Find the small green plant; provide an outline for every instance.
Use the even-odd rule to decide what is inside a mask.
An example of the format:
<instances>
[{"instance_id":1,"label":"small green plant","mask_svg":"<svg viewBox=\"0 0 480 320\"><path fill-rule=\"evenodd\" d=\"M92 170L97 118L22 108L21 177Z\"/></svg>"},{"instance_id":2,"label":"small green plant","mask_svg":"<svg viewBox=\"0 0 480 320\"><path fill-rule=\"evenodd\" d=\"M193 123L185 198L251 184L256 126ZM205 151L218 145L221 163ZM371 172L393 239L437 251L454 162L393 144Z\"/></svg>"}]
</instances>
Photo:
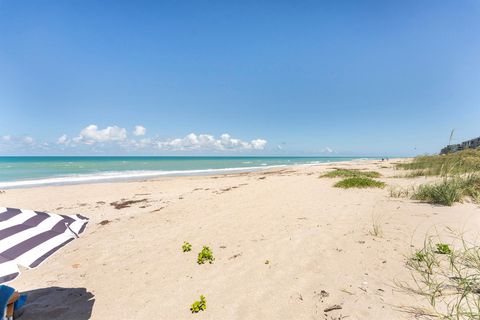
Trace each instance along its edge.
<instances>
[{"instance_id":1,"label":"small green plant","mask_svg":"<svg viewBox=\"0 0 480 320\"><path fill-rule=\"evenodd\" d=\"M451 254L452 252L452 251L448 244L441 243L437 243L436 246L436 253L441 254Z\"/></svg>"},{"instance_id":2,"label":"small green plant","mask_svg":"<svg viewBox=\"0 0 480 320\"><path fill-rule=\"evenodd\" d=\"M204 296L202 294L199 301L195 301L190 308L191 312L194 313L199 313L197 312L202 311L206 310L206 300Z\"/></svg>"},{"instance_id":3,"label":"small green plant","mask_svg":"<svg viewBox=\"0 0 480 320\"><path fill-rule=\"evenodd\" d=\"M211 265L215 259L213 256L213 253L209 247L205 246L203 246L203 248L201 252L198 255L197 263L200 264L204 264L207 260Z\"/></svg>"},{"instance_id":4,"label":"small green plant","mask_svg":"<svg viewBox=\"0 0 480 320\"><path fill-rule=\"evenodd\" d=\"M413 261L422 262L424 262L426 258L426 254L421 251L417 251L412 258Z\"/></svg>"},{"instance_id":5,"label":"small green plant","mask_svg":"<svg viewBox=\"0 0 480 320\"><path fill-rule=\"evenodd\" d=\"M365 177L351 177L342 180L336 183L334 186L340 188L381 188L385 187L385 183L380 181Z\"/></svg>"},{"instance_id":6,"label":"small green plant","mask_svg":"<svg viewBox=\"0 0 480 320\"><path fill-rule=\"evenodd\" d=\"M183 253L184 252L188 252L192 250L192 245L188 242L185 241L182 246Z\"/></svg>"},{"instance_id":7,"label":"small green plant","mask_svg":"<svg viewBox=\"0 0 480 320\"><path fill-rule=\"evenodd\" d=\"M360 177L377 178L381 176L381 174L377 172L373 171L363 171L356 169L336 169L334 170L322 175L321 177L333 178L340 177L346 178L349 177Z\"/></svg>"}]
</instances>

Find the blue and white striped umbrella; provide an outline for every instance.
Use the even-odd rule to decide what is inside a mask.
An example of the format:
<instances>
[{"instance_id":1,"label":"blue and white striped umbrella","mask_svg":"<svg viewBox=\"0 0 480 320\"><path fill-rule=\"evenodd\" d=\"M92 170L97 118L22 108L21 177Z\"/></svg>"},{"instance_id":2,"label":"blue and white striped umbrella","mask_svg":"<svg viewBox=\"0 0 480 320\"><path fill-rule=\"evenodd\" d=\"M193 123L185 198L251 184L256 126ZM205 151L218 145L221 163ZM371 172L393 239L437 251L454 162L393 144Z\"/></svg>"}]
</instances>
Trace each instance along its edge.
<instances>
[{"instance_id":1,"label":"blue and white striped umbrella","mask_svg":"<svg viewBox=\"0 0 480 320\"><path fill-rule=\"evenodd\" d=\"M36 211L0 207L0 283L4 283L15 279L20 273L18 265L28 268L35 268L51 255L74 239L85 230L88 218L78 215L72 215L68 216Z\"/></svg>"}]
</instances>

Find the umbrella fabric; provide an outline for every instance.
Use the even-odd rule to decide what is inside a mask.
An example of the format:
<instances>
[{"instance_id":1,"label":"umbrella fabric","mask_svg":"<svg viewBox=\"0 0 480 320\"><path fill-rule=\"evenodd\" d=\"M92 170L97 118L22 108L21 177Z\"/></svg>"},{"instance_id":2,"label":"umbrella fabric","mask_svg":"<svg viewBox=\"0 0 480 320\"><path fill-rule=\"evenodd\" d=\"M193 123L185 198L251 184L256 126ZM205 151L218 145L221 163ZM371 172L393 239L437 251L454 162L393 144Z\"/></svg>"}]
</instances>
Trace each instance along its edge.
<instances>
[{"instance_id":1,"label":"umbrella fabric","mask_svg":"<svg viewBox=\"0 0 480 320\"><path fill-rule=\"evenodd\" d=\"M85 229L88 219L80 215L60 215L56 214L11 208L4 208L0 207L0 283L8 282L17 277L20 273L17 265L21 265L27 268L34 268L66 244L78 237Z\"/></svg>"}]
</instances>

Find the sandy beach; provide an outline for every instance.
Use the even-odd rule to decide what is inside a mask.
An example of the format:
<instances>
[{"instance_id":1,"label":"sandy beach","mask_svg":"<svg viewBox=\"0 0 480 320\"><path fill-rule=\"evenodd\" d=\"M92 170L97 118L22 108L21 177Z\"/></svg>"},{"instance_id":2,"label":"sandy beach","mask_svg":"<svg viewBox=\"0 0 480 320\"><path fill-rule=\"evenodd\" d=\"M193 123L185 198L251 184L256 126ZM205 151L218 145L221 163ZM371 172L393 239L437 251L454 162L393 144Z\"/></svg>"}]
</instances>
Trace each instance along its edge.
<instances>
[{"instance_id":1,"label":"sandy beach","mask_svg":"<svg viewBox=\"0 0 480 320\"><path fill-rule=\"evenodd\" d=\"M11 285L29 295L29 300L19 319L103 319L344 319L414 319L407 307L419 305L421 300L398 289L394 281L410 279L409 272L405 265L405 257L422 244L426 233L436 230L442 235L446 226L466 232L480 228L480 211L479 206L468 202L447 207L417 202L409 199L390 197L389 188L417 185L429 181L425 178L400 178L392 163L396 161L356 160L342 163L295 166L256 172L210 176L172 177L142 181L58 186L8 190L0 194L0 204L4 206L86 216L91 220L84 234L36 269L26 270ZM332 186L339 179L318 178L332 168L353 168L379 171L387 186L383 189L339 189ZM215 259L213 264L197 265L197 255L204 245L212 249ZM207 310L193 315L188 308L201 294L207 298ZM372 235L372 220L381 227L381 236ZM192 252L181 252L184 240L192 244ZM333 306L335 310L324 312Z\"/></svg>"}]
</instances>

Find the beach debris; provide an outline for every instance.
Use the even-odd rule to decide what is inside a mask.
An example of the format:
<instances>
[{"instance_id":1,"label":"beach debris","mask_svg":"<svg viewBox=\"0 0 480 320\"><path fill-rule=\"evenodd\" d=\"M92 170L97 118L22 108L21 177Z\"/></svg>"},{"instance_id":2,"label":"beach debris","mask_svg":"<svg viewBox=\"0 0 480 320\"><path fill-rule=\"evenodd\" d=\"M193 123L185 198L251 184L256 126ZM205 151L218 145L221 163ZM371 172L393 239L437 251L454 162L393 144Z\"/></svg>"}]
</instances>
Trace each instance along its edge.
<instances>
[{"instance_id":1,"label":"beach debris","mask_svg":"<svg viewBox=\"0 0 480 320\"><path fill-rule=\"evenodd\" d=\"M215 259L213 256L213 252L211 250L208 246L203 246L203 248L201 252L199 252L197 262L199 264L204 264L207 260L211 265Z\"/></svg>"},{"instance_id":2,"label":"beach debris","mask_svg":"<svg viewBox=\"0 0 480 320\"><path fill-rule=\"evenodd\" d=\"M202 311L206 310L206 300L204 296L202 294L199 301L195 301L190 308L190 311L193 313L199 313L197 312Z\"/></svg>"},{"instance_id":3,"label":"beach debris","mask_svg":"<svg viewBox=\"0 0 480 320\"><path fill-rule=\"evenodd\" d=\"M239 254L235 254L227 259L231 260L241 256L243 254L241 253L237 253Z\"/></svg>"},{"instance_id":4,"label":"beach debris","mask_svg":"<svg viewBox=\"0 0 480 320\"><path fill-rule=\"evenodd\" d=\"M329 297L329 293L327 291L323 290L322 290L319 292L314 291L314 297L318 298L320 302L322 302L323 303L325 298Z\"/></svg>"},{"instance_id":5,"label":"beach debris","mask_svg":"<svg viewBox=\"0 0 480 320\"><path fill-rule=\"evenodd\" d=\"M77 269L81 266L80 265L79 263L76 263L72 265L72 268Z\"/></svg>"},{"instance_id":6,"label":"beach debris","mask_svg":"<svg viewBox=\"0 0 480 320\"><path fill-rule=\"evenodd\" d=\"M262 176L257 179L262 180L266 179L266 177L264 176Z\"/></svg>"},{"instance_id":7,"label":"beach debris","mask_svg":"<svg viewBox=\"0 0 480 320\"><path fill-rule=\"evenodd\" d=\"M184 241L183 245L182 246L182 250L183 252L187 252L191 251L192 247L192 245L188 242Z\"/></svg>"},{"instance_id":8,"label":"beach debris","mask_svg":"<svg viewBox=\"0 0 480 320\"><path fill-rule=\"evenodd\" d=\"M97 201L96 204L102 205L106 203L105 201Z\"/></svg>"},{"instance_id":9,"label":"beach debris","mask_svg":"<svg viewBox=\"0 0 480 320\"><path fill-rule=\"evenodd\" d=\"M124 199L110 203L111 206L118 210L129 207L133 204L147 201L146 197L145 199L135 200L124 200Z\"/></svg>"},{"instance_id":10,"label":"beach debris","mask_svg":"<svg viewBox=\"0 0 480 320\"><path fill-rule=\"evenodd\" d=\"M353 292L349 291L346 289L342 289L339 291L346 293L350 295L355 295Z\"/></svg>"},{"instance_id":11,"label":"beach debris","mask_svg":"<svg viewBox=\"0 0 480 320\"><path fill-rule=\"evenodd\" d=\"M98 224L103 226L108 224L113 221L110 220L103 220L98 223Z\"/></svg>"},{"instance_id":12,"label":"beach debris","mask_svg":"<svg viewBox=\"0 0 480 320\"><path fill-rule=\"evenodd\" d=\"M335 310L339 310L342 309L342 306L336 304L334 305L333 305L324 309L324 311L325 313L330 312Z\"/></svg>"},{"instance_id":13,"label":"beach debris","mask_svg":"<svg viewBox=\"0 0 480 320\"><path fill-rule=\"evenodd\" d=\"M269 260L265 260L265 262L263 262L267 265L271 263L270 262Z\"/></svg>"},{"instance_id":14,"label":"beach debris","mask_svg":"<svg viewBox=\"0 0 480 320\"><path fill-rule=\"evenodd\" d=\"M224 245L220 245L222 246L219 246L219 248L224 249L228 248Z\"/></svg>"}]
</instances>

